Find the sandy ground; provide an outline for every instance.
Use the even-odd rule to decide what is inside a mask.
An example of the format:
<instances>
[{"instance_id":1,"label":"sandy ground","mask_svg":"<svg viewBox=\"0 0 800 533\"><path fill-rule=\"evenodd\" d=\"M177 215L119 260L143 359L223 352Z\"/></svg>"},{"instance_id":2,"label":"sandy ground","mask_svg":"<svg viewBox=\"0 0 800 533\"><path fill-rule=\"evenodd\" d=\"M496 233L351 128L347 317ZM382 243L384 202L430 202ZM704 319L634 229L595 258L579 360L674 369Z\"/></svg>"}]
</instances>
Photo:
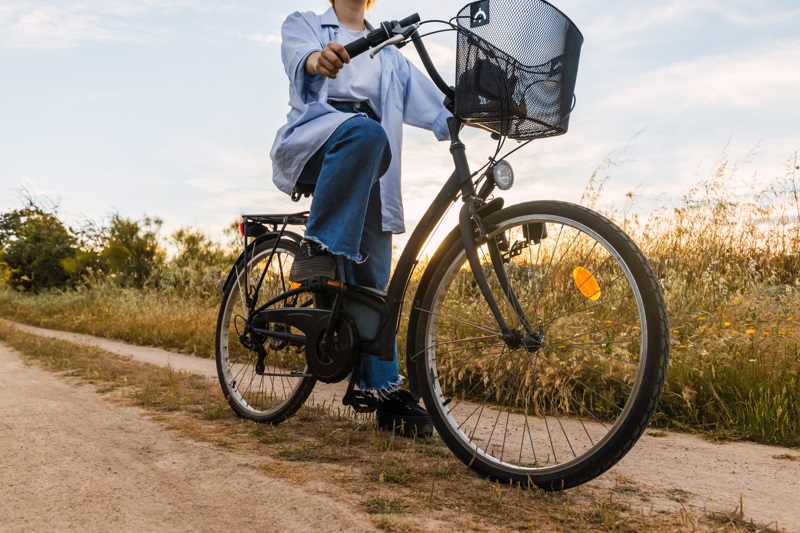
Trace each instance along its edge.
<instances>
[{"instance_id":1,"label":"sandy ground","mask_svg":"<svg viewBox=\"0 0 800 533\"><path fill-rule=\"evenodd\" d=\"M335 497L335 491L303 489L268 477L258 468L265 459L221 452L178 436L142 416L141 410L120 407L103 401L88 387L75 387L38 368L24 365L13 351L0 344L0 531L87 529L146 530L210 531L256 527L282 531L358 531L370 529L371 519L358 510L357 502ZM627 456L609 472L578 490L626 501L645 512L660 511L678 513L681 507L702 512L731 512L743 502L745 517L781 530L800 532L800 451L747 443L714 444L692 435L655 431L647 433ZM134 359L198 373L216 379L215 362L156 349L131 346L120 342L77 334L51 331L14 324L33 333L90 344ZM317 390L317 402L337 393L336 389Z\"/></svg>"},{"instance_id":2,"label":"sandy ground","mask_svg":"<svg viewBox=\"0 0 800 533\"><path fill-rule=\"evenodd\" d=\"M336 498L333 490L310 490L267 477L260 468L265 459L224 452L181 437L146 418L141 410L122 407L102 400L93 387L72 385L37 367L26 365L8 346L0 346L0 531L243 531L372 531L370 517L358 510L357 502Z\"/></svg>"}]
</instances>

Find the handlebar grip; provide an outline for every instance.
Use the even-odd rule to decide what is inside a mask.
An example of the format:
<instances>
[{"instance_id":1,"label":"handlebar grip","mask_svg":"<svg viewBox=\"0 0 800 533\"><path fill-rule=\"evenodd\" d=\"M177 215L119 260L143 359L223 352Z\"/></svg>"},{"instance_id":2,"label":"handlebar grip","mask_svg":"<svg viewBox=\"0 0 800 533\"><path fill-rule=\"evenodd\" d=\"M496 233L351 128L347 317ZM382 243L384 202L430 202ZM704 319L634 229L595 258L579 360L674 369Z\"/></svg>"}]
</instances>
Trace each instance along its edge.
<instances>
[{"instance_id":1,"label":"handlebar grip","mask_svg":"<svg viewBox=\"0 0 800 533\"><path fill-rule=\"evenodd\" d=\"M362 37L352 42L345 46L345 48L349 55L351 59L367 51L370 47L370 43L367 37Z\"/></svg>"},{"instance_id":2,"label":"handlebar grip","mask_svg":"<svg viewBox=\"0 0 800 533\"><path fill-rule=\"evenodd\" d=\"M351 59L367 51L372 47L377 46L389 39L392 35L393 23L385 22L378 29L374 30L368 35L346 45L345 48ZM420 22L420 15L416 13L398 22L399 27L404 28Z\"/></svg>"},{"instance_id":3,"label":"handlebar grip","mask_svg":"<svg viewBox=\"0 0 800 533\"><path fill-rule=\"evenodd\" d=\"M401 27L406 27L420 22L420 17L418 13L414 13L408 17L398 22Z\"/></svg>"}]
</instances>

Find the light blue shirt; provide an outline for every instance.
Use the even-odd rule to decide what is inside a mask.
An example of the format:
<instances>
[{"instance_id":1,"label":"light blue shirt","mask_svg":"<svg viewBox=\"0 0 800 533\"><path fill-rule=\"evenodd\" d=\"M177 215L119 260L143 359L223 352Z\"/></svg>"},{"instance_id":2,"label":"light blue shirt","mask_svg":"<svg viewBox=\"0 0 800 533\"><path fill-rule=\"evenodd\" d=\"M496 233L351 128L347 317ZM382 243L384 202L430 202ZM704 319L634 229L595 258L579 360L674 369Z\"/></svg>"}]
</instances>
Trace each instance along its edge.
<instances>
[{"instance_id":1,"label":"light blue shirt","mask_svg":"<svg viewBox=\"0 0 800 533\"><path fill-rule=\"evenodd\" d=\"M321 15L295 12L289 16L282 26L282 60L290 82L290 111L287 116L288 122L278 132L270 154L273 162L273 181L280 190L289 194L307 162L337 128L352 115L338 111L328 104L328 78L321 75L310 76L305 73L305 63L308 55L325 47L339 31L339 24L335 11L331 8ZM381 178L382 230L397 233L405 232L401 191L401 167L402 129L404 123L433 131L439 141L448 139L447 118L451 115L443 106L443 95L428 77L411 64L394 45L381 50L381 123L387 134L393 158L388 170Z\"/></svg>"}]
</instances>

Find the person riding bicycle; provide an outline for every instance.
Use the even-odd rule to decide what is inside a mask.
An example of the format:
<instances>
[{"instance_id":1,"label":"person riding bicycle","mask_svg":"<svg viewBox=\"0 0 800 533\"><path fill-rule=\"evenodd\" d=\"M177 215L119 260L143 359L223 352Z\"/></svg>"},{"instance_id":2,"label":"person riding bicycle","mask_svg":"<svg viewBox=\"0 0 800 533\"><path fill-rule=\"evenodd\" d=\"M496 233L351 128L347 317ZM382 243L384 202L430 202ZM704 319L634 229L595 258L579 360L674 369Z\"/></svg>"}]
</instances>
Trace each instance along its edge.
<instances>
[{"instance_id":1,"label":"person riding bicycle","mask_svg":"<svg viewBox=\"0 0 800 533\"><path fill-rule=\"evenodd\" d=\"M392 45L383 49L372 59L365 53L351 60L344 46L368 34L373 28L365 19L365 11L377 0L330 0L331 6L324 14L294 12L282 25L282 60L290 82L290 110L287 123L278 132L271 153L274 183L281 191L291 194L314 190L306 231L290 273L290 282L304 282L314 277L335 278L337 261L343 278L348 283L383 290L388 284L391 269L392 234L404 232L400 163L403 123L431 130L440 141L449 139L447 120L451 115L444 107L442 93ZM375 357L362 357L355 384L363 391L374 391L378 397L378 425L383 429L394 429L402 434L431 434L432 426L427 413L402 386L396 353L393 361L382 361Z\"/></svg>"}]
</instances>

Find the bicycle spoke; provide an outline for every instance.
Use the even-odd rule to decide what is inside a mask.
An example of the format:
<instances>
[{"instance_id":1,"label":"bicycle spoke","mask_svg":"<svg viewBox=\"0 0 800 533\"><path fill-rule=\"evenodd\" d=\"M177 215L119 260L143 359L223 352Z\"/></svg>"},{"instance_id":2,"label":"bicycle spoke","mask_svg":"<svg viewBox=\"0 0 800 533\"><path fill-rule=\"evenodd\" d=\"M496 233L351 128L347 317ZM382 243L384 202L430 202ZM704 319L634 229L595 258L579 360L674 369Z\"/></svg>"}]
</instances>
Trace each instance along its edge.
<instances>
[{"instance_id":1,"label":"bicycle spoke","mask_svg":"<svg viewBox=\"0 0 800 533\"><path fill-rule=\"evenodd\" d=\"M290 242L287 249L284 241L277 243L273 240L258 243L246 254L247 266L243 267L240 261L232 271L236 281L226 290L219 328L225 328L217 333L221 343L217 348L221 384L227 388L226 397L238 415L262 421L280 421L298 409L313 388L314 380L306 371L303 353L297 351L295 345L278 339L260 337L245 327L250 316L244 287L251 289L250 301L260 310L272 307L296 307L300 299L300 293L284 295L289 287L287 277L296 245ZM265 326L288 332L293 329L285 325L269 323ZM256 370L259 349L263 353L262 367ZM299 305L307 308L310 304L310 298Z\"/></svg>"},{"instance_id":2,"label":"bicycle spoke","mask_svg":"<svg viewBox=\"0 0 800 533\"><path fill-rule=\"evenodd\" d=\"M492 221L497 251L490 242L476 250L491 291L516 338L504 339L497 333L492 313L472 279L471 271L461 248L434 282L437 291L414 306L426 328L425 345L416 350L429 371L419 375L438 384L436 400L444 417L443 428L455 437L447 445L463 447L480 471L496 476L537 476L539 471L562 471L584 461L591 451L610 442L606 436L622 427L618 421L632 415L629 406L638 388L652 329L643 321L640 289L618 252L593 232L595 228L573 225L566 216L550 223L546 216L532 216L530 222L516 217L507 227ZM544 226L549 232L537 243L530 237L539 231L536 225ZM577 267L589 272L583 276Z\"/></svg>"}]
</instances>

